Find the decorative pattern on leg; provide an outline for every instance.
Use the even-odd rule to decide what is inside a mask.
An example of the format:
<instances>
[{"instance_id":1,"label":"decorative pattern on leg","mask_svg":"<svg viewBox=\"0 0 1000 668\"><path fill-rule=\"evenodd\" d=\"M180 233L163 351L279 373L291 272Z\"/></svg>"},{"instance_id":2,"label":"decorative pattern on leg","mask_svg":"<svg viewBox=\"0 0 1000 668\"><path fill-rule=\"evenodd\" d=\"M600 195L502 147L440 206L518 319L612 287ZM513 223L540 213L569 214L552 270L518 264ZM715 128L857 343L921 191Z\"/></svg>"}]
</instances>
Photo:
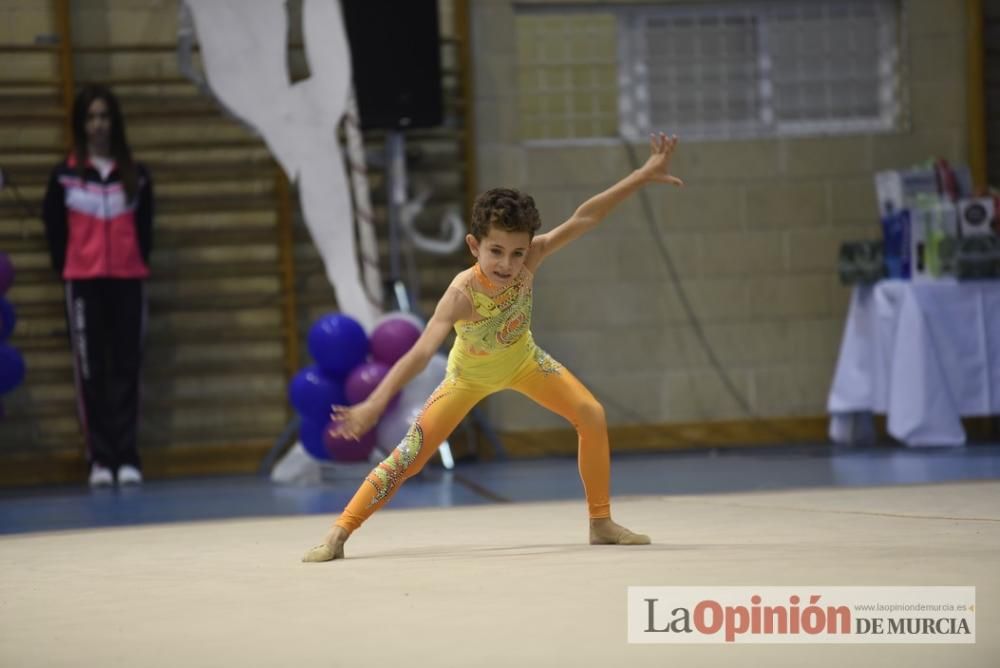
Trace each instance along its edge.
<instances>
[{"instance_id":1,"label":"decorative pattern on leg","mask_svg":"<svg viewBox=\"0 0 1000 668\"><path fill-rule=\"evenodd\" d=\"M553 359L549 354L537 346L534 351L534 359L540 370L547 374L558 374L563 367L560 363Z\"/></svg>"},{"instance_id":2,"label":"decorative pattern on leg","mask_svg":"<svg viewBox=\"0 0 1000 668\"><path fill-rule=\"evenodd\" d=\"M372 472L366 480L375 487L376 493L370 502L369 507L376 505L386 497L400 482L405 476L406 471L421 451L423 443L423 431L417 421L411 427L404 438L388 457L381 462Z\"/></svg>"}]
</instances>

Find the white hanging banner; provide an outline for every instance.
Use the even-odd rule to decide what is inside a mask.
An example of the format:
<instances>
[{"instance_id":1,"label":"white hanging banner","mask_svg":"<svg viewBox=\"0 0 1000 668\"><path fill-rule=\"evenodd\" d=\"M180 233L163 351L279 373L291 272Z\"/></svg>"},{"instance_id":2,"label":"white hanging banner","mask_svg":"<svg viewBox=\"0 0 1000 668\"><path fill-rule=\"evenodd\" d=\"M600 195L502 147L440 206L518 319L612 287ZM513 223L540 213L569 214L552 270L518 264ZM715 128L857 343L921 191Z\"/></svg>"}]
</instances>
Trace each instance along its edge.
<instances>
[{"instance_id":1,"label":"white hanging banner","mask_svg":"<svg viewBox=\"0 0 1000 668\"><path fill-rule=\"evenodd\" d=\"M351 86L351 64L346 32L337 0L303 0L303 39L311 76L292 84L287 68L287 17L285 0L185 0L194 20L208 85L221 103L259 133L292 182L297 182L303 216L322 258L342 312L355 318L368 330L381 309L364 294L363 272L371 278L373 269L359 267L353 223L350 192L336 130L346 110Z\"/></svg>"}]
</instances>

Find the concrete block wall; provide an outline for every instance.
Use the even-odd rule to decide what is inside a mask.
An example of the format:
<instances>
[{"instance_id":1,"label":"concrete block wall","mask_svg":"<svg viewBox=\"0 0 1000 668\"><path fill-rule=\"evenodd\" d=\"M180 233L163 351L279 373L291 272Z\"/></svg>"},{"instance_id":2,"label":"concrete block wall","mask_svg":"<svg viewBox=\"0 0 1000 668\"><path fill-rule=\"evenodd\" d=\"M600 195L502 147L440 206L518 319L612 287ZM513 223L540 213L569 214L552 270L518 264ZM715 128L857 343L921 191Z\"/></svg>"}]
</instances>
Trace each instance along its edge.
<instances>
[{"instance_id":1,"label":"concrete block wall","mask_svg":"<svg viewBox=\"0 0 1000 668\"><path fill-rule=\"evenodd\" d=\"M907 130L882 134L725 142L683 142L675 169L689 184L684 190L650 189L658 226L709 341L735 383L758 414L777 417L822 415L850 293L836 282L835 257L841 240L877 237L872 172L939 156L961 163L967 156L964 61L965 3L939 0L903 0L906 35L902 59L910 116ZM535 332L540 344L573 369L606 404L612 424L738 419L744 412L725 392L688 322L656 247L638 198L618 209L601 229L549 260L537 278ZM518 106L532 104L519 94L517 36L514 4L508 0L471 0L477 142L477 178L480 189L501 185L520 187L535 195L547 230L564 220L583 199L614 182L630 169L623 147L609 143L567 147L526 145L522 140ZM169 43L176 38L177 1L91 0L72 4L74 41L79 44ZM160 56L90 55L77 57L77 81L162 74L176 70L175 53ZM0 41L27 44L54 30L49 3L9 0L0 6ZM489 409L503 430L563 426L563 422L512 393L490 401ZM17 55L17 76L56 79L57 59L49 55ZM59 129L38 126L3 137L6 147L58 138ZM452 0L440 0L442 25L451 26ZM143 141L143 129L130 127L133 142Z\"/></svg>"},{"instance_id":2,"label":"concrete block wall","mask_svg":"<svg viewBox=\"0 0 1000 668\"><path fill-rule=\"evenodd\" d=\"M964 57L965 3L930 0L902 0L904 39L901 52L904 93L909 96L908 128L894 132L835 136L700 142L682 140L673 168L689 185L683 190L650 186L647 194L687 295L718 358L755 413L767 417L823 416L850 294L836 279L836 258L841 241L879 237L873 181L874 171L940 157L959 163L967 161ZM637 197L614 212L602 227L544 263L536 279L534 329L537 342L572 369L605 404L611 424L642 424L739 419L747 414L724 388L685 315ZM524 189L536 198L546 230L564 221L579 203L630 171L625 148L611 141L576 145L541 145L524 142L517 110L526 103L519 90L515 4L506 0L472 0L472 17L479 190L502 185ZM489 399L488 410L501 429L511 431L567 426L563 421L512 392Z\"/></svg>"}]
</instances>

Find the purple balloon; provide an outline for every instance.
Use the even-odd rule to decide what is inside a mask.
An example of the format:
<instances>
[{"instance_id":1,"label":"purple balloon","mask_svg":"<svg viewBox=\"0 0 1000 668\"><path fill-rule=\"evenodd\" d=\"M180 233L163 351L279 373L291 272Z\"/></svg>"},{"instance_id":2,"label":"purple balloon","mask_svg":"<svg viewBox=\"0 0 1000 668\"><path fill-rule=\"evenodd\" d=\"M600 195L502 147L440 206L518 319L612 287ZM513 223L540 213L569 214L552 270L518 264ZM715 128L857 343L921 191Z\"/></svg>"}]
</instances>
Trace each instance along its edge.
<instances>
[{"instance_id":1,"label":"purple balloon","mask_svg":"<svg viewBox=\"0 0 1000 668\"><path fill-rule=\"evenodd\" d=\"M0 251L0 296L5 294L12 284L14 280L14 267L7 253Z\"/></svg>"},{"instance_id":2,"label":"purple balloon","mask_svg":"<svg viewBox=\"0 0 1000 668\"><path fill-rule=\"evenodd\" d=\"M380 323L373 331L370 338L370 345L373 358L378 361L391 366L410 350L422 333L420 328L410 319L401 316L388 318Z\"/></svg>"},{"instance_id":3,"label":"purple balloon","mask_svg":"<svg viewBox=\"0 0 1000 668\"><path fill-rule=\"evenodd\" d=\"M389 372L390 367L378 361L363 363L354 368L347 377L344 386L344 392L348 403L352 405L362 402L369 396ZM388 402L387 410L394 407L399 398L399 393Z\"/></svg>"},{"instance_id":4,"label":"purple balloon","mask_svg":"<svg viewBox=\"0 0 1000 668\"><path fill-rule=\"evenodd\" d=\"M333 429L336 425L337 421L329 421L323 433L323 442L327 453L332 461L349 462L367 461L376 444L375 429L370 430L357 441L333 435Z\"/></svg>"}]
</instances>

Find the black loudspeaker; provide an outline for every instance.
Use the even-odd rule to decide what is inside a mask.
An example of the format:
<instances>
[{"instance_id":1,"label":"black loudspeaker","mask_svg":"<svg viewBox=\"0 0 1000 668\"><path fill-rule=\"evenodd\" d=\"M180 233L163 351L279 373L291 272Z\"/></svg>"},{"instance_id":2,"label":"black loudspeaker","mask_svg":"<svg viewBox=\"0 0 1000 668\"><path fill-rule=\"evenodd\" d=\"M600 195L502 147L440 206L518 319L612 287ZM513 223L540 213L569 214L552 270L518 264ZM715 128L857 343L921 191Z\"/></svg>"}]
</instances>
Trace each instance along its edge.
<instances>
[{"instance_id":1,"label":"black loudspeaker","mask_svg":"<svg viewBox=\"0 0 1000 668\"><path fill-rule=\"evenodd\" d=\"M440 45L437 0L342 0L341 4L352 57L353 78L363 129L402 129L442 125L443 115Z\"/></svg>"}]
</instances>

